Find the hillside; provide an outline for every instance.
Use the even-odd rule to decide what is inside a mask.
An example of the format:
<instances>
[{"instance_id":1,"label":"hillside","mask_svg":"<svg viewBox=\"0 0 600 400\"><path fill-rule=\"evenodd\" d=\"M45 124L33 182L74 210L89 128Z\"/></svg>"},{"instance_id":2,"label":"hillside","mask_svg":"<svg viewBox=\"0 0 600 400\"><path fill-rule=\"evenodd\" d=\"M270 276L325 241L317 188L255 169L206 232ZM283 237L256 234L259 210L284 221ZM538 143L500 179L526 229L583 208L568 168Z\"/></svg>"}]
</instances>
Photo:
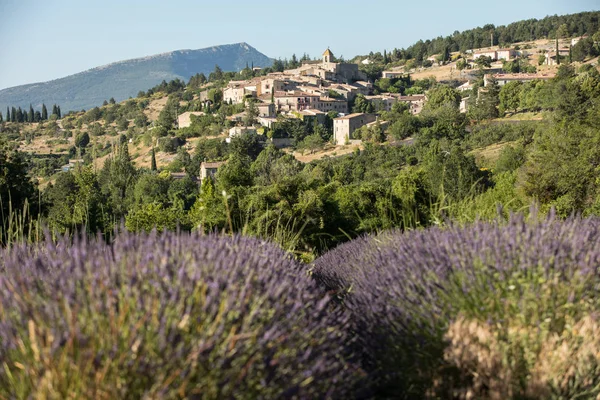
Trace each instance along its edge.
<instances>
[{"instance_id":1,"label":"hillside","mask_svg":"<svg viewBox=\"0 0 600 400\"><path fill-rule=\"evenodd\" d=\"M100 105L106 100L112 97L118 101L133 97L141 90L145 90L158 84L163 80L167 81L178 78L186 81L196 73L209 74L218 64L224 71L239 71L248 64L262 67L272 65L272 60L245 42L196 50L180 50L141 58L122 61L95 68L73 75L47 82L24 85L0 90L0 109L4 110L8 106L13 106L27 108L31 102L35 109L40 109L42 104L59 104L63 111L86 109Z\"/></svg>"},{"instance_id":2,"label":"hillside","mask_svg":"<svg viewBox=\"0 0 600 400\"><path fill-rule=\"evenodd\" d=\"M492 24L488 24L461 32L455 31L452 35L436 37L432 39L420 40L406 48L396 49L382 53L378 52L356 56L352 61L359 62L368 58L371 62L391 64L413 59L419 64L429 56L447 54L447 52L464 52L471 49L483 48L492 45L506 46L520 42L529 42L544 39L555 39L558 31L560 37L579 37L583 35L591 35L599 30L600 12L594 11L559 16L555 15L539 19L531 19L518 21L507 25L496 26Z\"/></svg>"}]
</instances>

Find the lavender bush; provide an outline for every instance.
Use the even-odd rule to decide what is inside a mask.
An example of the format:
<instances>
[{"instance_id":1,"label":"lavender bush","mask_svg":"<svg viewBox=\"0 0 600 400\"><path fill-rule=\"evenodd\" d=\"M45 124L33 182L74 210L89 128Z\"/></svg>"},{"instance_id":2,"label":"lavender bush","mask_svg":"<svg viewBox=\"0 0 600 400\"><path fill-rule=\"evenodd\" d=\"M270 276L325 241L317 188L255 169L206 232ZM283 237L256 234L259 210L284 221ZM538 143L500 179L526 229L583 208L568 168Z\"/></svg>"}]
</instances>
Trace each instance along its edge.
<instances>
[{"instance_id":1,"label":"lavender bush","mask_svg":"<svg viewBox=\"0 0 600 400\"><path fill-rule=\"evenodd\" d=\"M359 335L358 348L362 349L365 369L369 371L380 395L385 397L498 398L570 398L579 396L595 398L600 394L600 356L596 337L581 332L596 332L596 316L600 309L598 269L600 265L600 219L574 219L559 222L551 215L546 221L534 223L517 216L502 224L478 223L465 228L431 229L407 233L393 232L357 239L326 254L314 263L313 272L316 279L339 296L344 307L352 312L353 330ZM558 356L555 349L562 349Z\"/></svg>"},{"instance_id":2,"label":"lavender bush","mask_svg":"<svg viewBox=\"0 0 600 400\"><path fill-rule=\"evenodd\" d=\"M350 398L357 378L357 370L343 359L343 348L351 341L345 329L348 319L344 311L332 307L329 299L298 264L275 246L255 239L165 233L161 235L120 235L112 246L99 241L62 242L35 247L17 247L0 253L0 398L72 398L105 399L128 398L266 399L287 398Z\"/></svg>"}]
</instances>

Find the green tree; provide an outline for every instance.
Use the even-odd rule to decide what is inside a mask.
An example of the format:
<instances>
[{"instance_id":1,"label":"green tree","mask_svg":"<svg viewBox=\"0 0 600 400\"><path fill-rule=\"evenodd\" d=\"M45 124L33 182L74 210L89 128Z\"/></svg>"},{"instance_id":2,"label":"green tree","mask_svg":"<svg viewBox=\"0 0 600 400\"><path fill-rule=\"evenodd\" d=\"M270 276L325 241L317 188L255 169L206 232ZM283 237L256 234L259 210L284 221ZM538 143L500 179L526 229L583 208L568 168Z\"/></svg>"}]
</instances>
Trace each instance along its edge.
<instances>
[{"instance_id":1,"label":"green tree","mask_svg":"<svg viewBox=\"0 0 600 400\"><path fill-rule=\"evenodd\" d=\"M412 136L418 132L419 124L418 116L417 118L408 112L403 112L392 124L389 128L389 132L391 136L398 140L401 140Z\"/></svg>"},{"instance_id":2,"label":"green tree","mask_svg":"<svg viewBox=\"0 0 600 400\"><path fill-rule=\"evenodd\" d=\"M7 105L6 112L6 120L7 122L11 121L11 116L10 111L8 106Z\"/></svg>"},{"instance_id":3,"label":"green tree","mask_svg":"<svg viewBox=\"0 0 600 400\"><path fill-rule=\"evenodd\" d=\"M42 112L41 114L42 120L47 120L48 118L48 112L45 104L42 104Z\"/></svg>"},{"instance_id":4,"label":"green tree","mask_svg":"<svg viewBox=\"0 0 600 400\"><path fill-rule=\"evenodd\" d=\"M30 104L28 116L28 122L34 122L34 111L32 106L30 102Z\"/></svg>"},{"instance_id":5,"label":"green tree","mask_svg":"<svg viewBox=\"0 0 600 400\"><path fill-rule=\"evenodd\" d=\"M512 81L504 85L500 90L499 96L500 106L499 105L501 111L510 110L516 113L518 109L521 102L521 98L523 87L523 83L518 81Z\"/></svg>"},{"instance_id":6,"label":"green tree","mask_svg":"<svg viewBox=\"0 0 600 400\"><path fill-rule=\"evenodd\" d=\"M313 133L313 134L306 136L303 141L298 145L299 149L304 150L308 150L311 154L315 151L322 148L325 142L319 133Z\"/></svg>"},{"instance_id":7,"label":"green tree","mask_svg":"<svg viewBox=\"0 0 600 400\"><path fill-rule=\"evenodd\" d=\"M152 146L151 155L151 170L153 171L157 171L157 164L156 159L155 150L154 146Z\"/></svg>"},{"instance_id":8,"label":"green tree","mask_svg":"<svg viewBox=\"0 0 600 400\"><path fill-rule=\"evenodd\" d=\"M36 188L30 178L28 172L28 163L25 154L16 150L10 150L0 147L0 229L0 243L4 243L7 238L5 236L9 221L8 221L11 211L19 213L23 212L27 204L29 204L29 210L36 210Z\"/></svg>"},{"instance_id":9,"label":"green tree","mask_svg":"<svg viewBox=\"0 0 600 400\"><path fill-rule=\"evenodd\" d=\"M500 103L499 95L500 89L496 79L491 74L487 85L485 88L480 88L474 105L471 106L469 110L469 115L474 119L479 120L483 120L497 118L499 114L498 107Z\"/></svg>"},{"instance_id":10,"label":"green tree","mask_svg":"<svg viewBox=\"0 0 600 400\"><path fill-rule=\"evenodd\" d=\"M175 122L177 119L177 111L179 104L179 100L173 95L169 97L165 106L161 111L158 117L157 121L157 125L162 129L159 135L166 135L169 130L173 129Z\"/></svg>"},{"instance_id":11,"label":"green tree","mask_svg":"<svg viewBox=\"0 0 600 400\"><path fill-rule=\"evenodd\" d=\"M137 113L134 119L134 124L139 128L143 128L147 126L148 124L148 119L146 115L142 112L138 112L140 113Z\"/></svg>"},{"instance_id":12,"label":"green tree","mask_svg":"<svg viewBox=\"0 0 600 400\"><path fill-rule=\"evenodd\" d=\"M353 114L354 113L372 113L374 112L374 108L371 102L364 97L364 96L360 94L358 95L357 95L354 101L354 105L352 109Z\"/></svg>"},{"instance_id":13,"label":"green tree","mask_svg":"<svg viewBox=\"0 0 600 400\"><path fill-rule=\"evenodd\" d=\"M231 192L234 188L242 186L252 186L252 177L250 173L251 159L246 155L241 155L237 153L232 153L229 158L226 164L220 167L216 177L220 187L227 192Z\"/></svg>"},{"instance_id":14,"label":"green tree","mask_svg":"<svg viewBox=\"0 0 600 400\"><path fill-rule=\"evenodd\" d=\"M191 225L194 230L199 230L203 232L214 232L223 229L227 222L227 213L225 205L226 198L221 195L217 195L213 180L210 178L202 180L200 194L189 212L189 217Z\"/></svg>"},{"instance_id":15,"label":"green tree","mask_svg":"<svg viewBox=\"0 0 600 400\"><path fill-rule=\"evenodd\" d=\"M214 71L210 73L209 77L209 81L212 82L219 81L223 80L224 76L222 69L217 65L215 65Z\"/></svg>"},{"instance_id":16,"label":"green tree","mask_svg":"<svg viewBox=\"0 0 600 400\"><path fill-rule=\"evenodd\" d=\"M457 201L463 199L468 195L478 193L482 190L484 182L484 174L478 168L472 155L465 155L463 151L459 146L450 144L444 140L439 142L434 142L424 160L423 164L428 191L434 195L437 200L443 203L448 200Z\"/></svg>"},{"instance_id":17,"label":"green tree","mask_svg":"<svg viewBox=\"0 0 600 400\"><path fill-rule=\"evenodd\" d=\"M103 194L107 197L109 205L117 222L126 215L128 209L133 200L133 191L137 176L136 170L131 161L128 150L127 143L120 144L110 157L106 159L104 166L100 172L99 179Z\"/></svg>"},{"instance_id":18,"label":"green tree","mask_svg":"<svg viewBox=\"0 0 600 400\"><path fill-rule=\"evenodd\" d=\"M491 66L492 61L491 57L487 56L479 56L475 61L479 68L483 69L484 68L490 68Z\"/></svg>"},{"instance_id":19,"label":"green tree","mask_svg":"<svg viewBox=\"0 0 600 400\"><path fill-rule=\"evenodd\" d=\"M3 118L1 111L0 113L0 123L2 123L4 121Z\"/></svg>"},{"instance_id":20,"label":"green tree","mask_svg":"<svg viewBox=\"0 0 600 400\"><path fill-rule=\"evenodd\" d=\"M256 122L256 120L259 114L259 112L258 108L254 99L248 99L246 107L246 109L244 117L244 124L246 127L253 126Z\"/></svg>"},{"instance_id":21,"label":"green tree","mask_svg":"<svg viewBox=\"0 0 600 400\"><path fill-rule=\"evenodd\" d=\"M461 99L459 92L449 86L445 85L439 85L429 90L427 94L428 100L425 106L426 110L434 110L440 107L445 105L449 105L454 108L458 109Z\"/></svg>"},{"instance_id":22,"label":"green tree","mask_svg":"<svg viewBox=\"0 0 600 400\"><path fill-rule=\"evenodd\" d=\"M526 156L524 147L521 145L517 146L507 146L503 148L498 159L495 164L494 173L499 174L505 172L511 172L516 170L524 164Z\"/></svg>"},{"instance_id":23,"label":"green tree","mask_svg":"<svg viewBox=\"0 0 600 400\"><path fill-rule=\"evenodd\" d=\"M88 133L87 132L83 132L76 136L75 141L75 145L77 148L84 149L86 148L90 141L90 138Z\"/></svg>"},{"instance_id":24,"label":"green tree","mask_svg":"<svg viewBox=\"0 0 600 400\"><path fill-rule=\"evenodd\" d=\"M189 229L189 219L187 214L179 204L168 207L166 207L159 203L147 203L149 204L136 205L128 214L125 220L125 225L128 230L132 232L140 232L142 231L149 232L154 229L158 231L169 230L173 231L180 227L185 230Z\"/></svg>"},{"instance_id":25,"label":"green tree","mask_svg":"<svg viewBox=\"0 0 600 400\"><path fill-rule=\"evenodd\" d=\"M167 171L159 174L153 172L147 173L142 173L138 178L135 184L133 192L135 204L149 204L154 203L166 206L169 204L168 192L172 179Z\"/></svg>"}]
</instances>

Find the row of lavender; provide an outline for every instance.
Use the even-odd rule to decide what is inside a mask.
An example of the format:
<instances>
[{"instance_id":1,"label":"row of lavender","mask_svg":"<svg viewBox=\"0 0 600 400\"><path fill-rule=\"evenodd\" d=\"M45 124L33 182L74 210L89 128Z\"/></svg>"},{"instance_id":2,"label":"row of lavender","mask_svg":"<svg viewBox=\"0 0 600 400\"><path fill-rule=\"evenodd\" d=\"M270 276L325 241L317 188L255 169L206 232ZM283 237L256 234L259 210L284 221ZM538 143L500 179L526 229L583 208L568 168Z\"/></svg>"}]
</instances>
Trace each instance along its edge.
<instances>
[{"instance_id":1,"label":"row of lavender","mask_svg":"<svg viewBox=\"0 0 600 400\"><path fill-rule=\"evenodd\" d=\"M200 399L311 398L594 398L600 394L600 323L595 319L600 308L598 268L600 264L600 221L595 219L547 220L533 224L517 217L504 224L476 224L466 228L433 229L408 233L392 232L355 240L322 256L308 269L271 244L254 239L180 234L121 235L111 246L96 240L16 247L0 254L0 398L196 398Z\"/></svg>"}]
</instances>

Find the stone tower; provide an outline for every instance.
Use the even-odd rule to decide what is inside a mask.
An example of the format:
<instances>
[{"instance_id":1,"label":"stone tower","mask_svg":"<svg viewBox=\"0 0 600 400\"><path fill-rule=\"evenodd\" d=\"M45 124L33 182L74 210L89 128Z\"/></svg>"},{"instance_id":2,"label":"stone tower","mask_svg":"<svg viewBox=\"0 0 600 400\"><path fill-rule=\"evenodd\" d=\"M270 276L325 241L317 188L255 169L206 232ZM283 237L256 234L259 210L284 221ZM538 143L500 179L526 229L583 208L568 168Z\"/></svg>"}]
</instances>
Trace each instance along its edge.
<instances>
[{"instance_id":1,"label":"stone tower","mask_svg":"<svg viewBox=\"0 0 600 400\"><path fill-rule=\"evenodd\" d=\"M333 54L330 50L329 47L323 54L323 63L329 63L333 62Z\"/></svg>"}]
</instances>

